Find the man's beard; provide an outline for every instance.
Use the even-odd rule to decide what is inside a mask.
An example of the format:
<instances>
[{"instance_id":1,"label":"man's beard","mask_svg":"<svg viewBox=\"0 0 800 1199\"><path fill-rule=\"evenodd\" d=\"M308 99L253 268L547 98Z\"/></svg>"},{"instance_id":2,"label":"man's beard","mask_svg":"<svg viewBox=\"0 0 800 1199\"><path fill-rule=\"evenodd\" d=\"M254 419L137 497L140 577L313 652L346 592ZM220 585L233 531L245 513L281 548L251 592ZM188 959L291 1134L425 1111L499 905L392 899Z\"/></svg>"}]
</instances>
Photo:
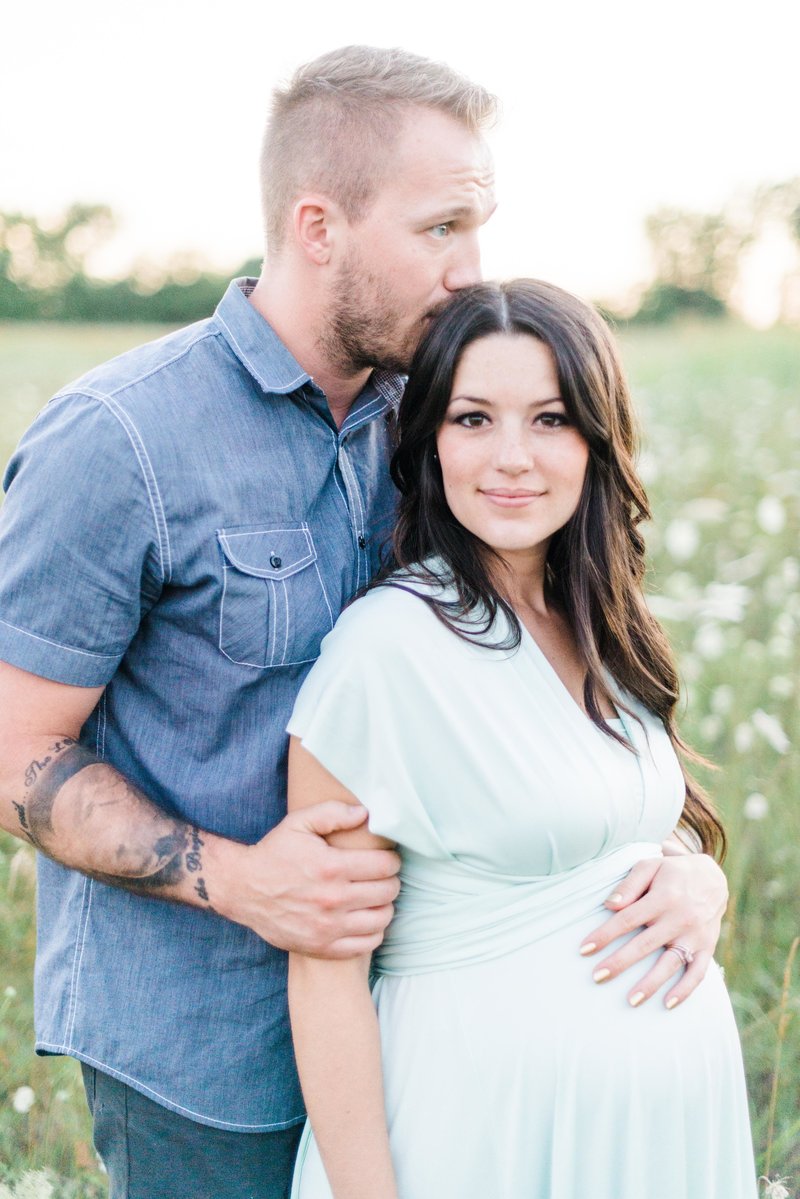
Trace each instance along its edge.
<instances>
[{"instance_id":1,"label":"man's beard","mask_svg":"<svg viewBox=\"0 0 800 1199\"><path fill-rule=\"evenodd\" d=\"M407 334L404 342L400 333L403 322L387 297L385 284L371 275L353 256L342 267L334 283L330 299L327 323L320 337L320 345L327 359L339 369L349 373L378 368L406 374L423 329L421 324Z\"/></svg>"}]
</instances>

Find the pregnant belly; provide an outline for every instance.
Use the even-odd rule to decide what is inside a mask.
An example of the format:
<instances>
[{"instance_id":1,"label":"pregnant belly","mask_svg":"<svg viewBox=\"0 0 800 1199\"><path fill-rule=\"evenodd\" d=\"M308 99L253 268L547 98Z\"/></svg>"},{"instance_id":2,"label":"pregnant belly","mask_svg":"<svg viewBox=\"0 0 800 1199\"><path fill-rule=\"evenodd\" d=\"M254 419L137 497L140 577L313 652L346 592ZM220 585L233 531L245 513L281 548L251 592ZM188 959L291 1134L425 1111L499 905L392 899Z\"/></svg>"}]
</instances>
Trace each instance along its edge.
<instances>
[{"instance_id":1,"label":"pregnant belly","mask_svg":"<svg viewBox=\"0 0 800 1199\"><path fill-rule=\"evenodd\" d=\"M529 1108L531 1090L547 1104L569 1078L588 1105L604 1102L613 1078L652 1077L651 1090L668 1096L680 1073L682 1091L692 1087L692 1073L702 1087L706 1071L718 1069L727 1058L739 1056L738 1040L729 999L718 968L713 963L704 981L685 1003L668 1012L663 1003L670 984L641 1006L633 1009L627 998L661 953L655 953L618 978L597 985L591 977L596 964L577 953L582 938L600 922L595 911L586 920L504 956L455 969L414 976L380 978L374 992L381 1030L388 1097L417 1088L411 1079L419 1079L430 1100L437 1087L436 1078L458 1077L464 1090L483 1108L482 1095L522 1090Z\"/></svg>"}]
</instances>

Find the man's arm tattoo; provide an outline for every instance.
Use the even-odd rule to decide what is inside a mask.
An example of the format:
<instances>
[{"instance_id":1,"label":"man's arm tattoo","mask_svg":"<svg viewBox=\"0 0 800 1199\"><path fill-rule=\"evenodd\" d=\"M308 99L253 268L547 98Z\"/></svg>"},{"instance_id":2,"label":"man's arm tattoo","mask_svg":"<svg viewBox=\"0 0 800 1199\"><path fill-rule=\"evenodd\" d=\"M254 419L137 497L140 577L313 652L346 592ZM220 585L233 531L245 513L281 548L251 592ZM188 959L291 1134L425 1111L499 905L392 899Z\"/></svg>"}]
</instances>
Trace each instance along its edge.
<instances>
[{"instance_id":1,"label":"man's arm tattoo","mask_svg":"<svg viewBox=\"0 0 800 1199\"><path fill-rule=\"evenodd\" d=\"M34 843L38 846L53 832L52 821L52 811L56 796L69 779L88 766L97 764L98 759L82 746L74 742L68 744L57 742L59 749L54 755L45 757L41 760L35 759L29 764L25 772L25 786L28 791L28 797L25 827ZM20 814L21 823L24 817Z\"/></svg>"},{"instance_id":2,"label":"man's arm tattoo","mask_svg":"<svg viewBox=\"0 0 800 1199\"><path fill-rule=\"evenodd\" d=\"M15 805L22 830L39 849L60 861L59 838L55 825L66 829L73 844L77 839L91 851L76 867L97 880L141 894L162 895L193 874L193 891L210 907L210 900L203 874L202 855L203 841L199 830L157 808L135 785L78 743L65 739L50 746L51 755L32 761L25 772L26 801ZM84 771L84 776L79 787L72 787L67 801L59 809L59 818L54 823L54 807L65 784ZM117 844L108 845L113 827ZM106 842L106 851L96 848Z\"/></svg>"}]
</instances>

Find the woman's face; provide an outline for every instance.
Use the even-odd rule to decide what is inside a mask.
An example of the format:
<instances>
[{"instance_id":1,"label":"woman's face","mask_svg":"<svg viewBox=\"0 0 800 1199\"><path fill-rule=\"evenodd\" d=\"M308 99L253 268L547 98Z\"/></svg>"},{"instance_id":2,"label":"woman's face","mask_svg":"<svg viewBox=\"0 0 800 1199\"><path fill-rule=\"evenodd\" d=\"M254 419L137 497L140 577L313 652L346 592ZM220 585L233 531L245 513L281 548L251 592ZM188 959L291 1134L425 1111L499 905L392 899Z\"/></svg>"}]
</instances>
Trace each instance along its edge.
<instances>
[{"instance_id":1,"label":"woman's face","mask_svg":"<svg viewBox=\"0 0 800 1199\"><path fill-rule=\"evenodd\" d=\"M461 357L444 420L437 434L437 447L447 503L454 517L475 536L499 552L512 568L544 564L551 536L568 522L579 502L589 455L587 442L567 416L560 392L554 358L548 346L528 334L493 334L470 343Z\"/></svg>"}]
</instances>

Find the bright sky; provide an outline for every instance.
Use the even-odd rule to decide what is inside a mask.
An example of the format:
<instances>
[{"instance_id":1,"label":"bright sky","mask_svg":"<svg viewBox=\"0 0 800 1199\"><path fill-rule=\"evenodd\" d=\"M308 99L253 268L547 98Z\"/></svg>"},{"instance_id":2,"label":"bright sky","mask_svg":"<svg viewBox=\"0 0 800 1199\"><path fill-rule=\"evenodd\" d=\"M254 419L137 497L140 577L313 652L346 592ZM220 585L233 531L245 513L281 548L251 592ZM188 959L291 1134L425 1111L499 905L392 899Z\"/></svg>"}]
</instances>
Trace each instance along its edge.
<instances>
[{"instance_id":1,"label":"bright sky","mask_svg":"<svg viewBox=\"0 0 800 1199\"><path fill-rule=\"evenodd\" d=\"M16 0L16 11L3 14L3 61L0 73L0 208L54 214L73 200L108 203L120 218L121 229L104 257L105 269L124 268L140 256L161 262L180 250L193 250L223 269L261 251L257 172L259 142L272 86L301 63L328 49L351 42L396 45L448 62L501 96L504 120L493 136L500 206L485 232L484 263L487 276L539 275L596 298L618 298L648 271L642 217L663 203L704 209L722 204L735 190L800 174L800 103L797 78L800 14L798 0L604 0L559 0L542 5L496 0L481 6L416 0L384 5L375 0L300 1L122 0L43 0L25 5Z\"/></svg>"}]
</instances>

